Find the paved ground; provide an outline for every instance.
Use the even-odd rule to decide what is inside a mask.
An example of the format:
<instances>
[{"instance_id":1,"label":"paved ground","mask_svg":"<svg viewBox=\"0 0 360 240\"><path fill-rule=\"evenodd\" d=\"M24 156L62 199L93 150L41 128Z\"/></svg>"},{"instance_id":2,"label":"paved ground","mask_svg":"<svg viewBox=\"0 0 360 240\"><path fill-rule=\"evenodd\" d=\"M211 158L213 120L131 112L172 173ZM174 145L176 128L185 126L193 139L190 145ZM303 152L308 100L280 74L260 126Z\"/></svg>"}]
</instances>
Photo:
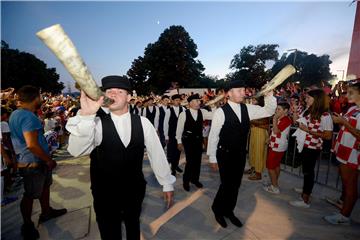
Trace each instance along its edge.
<instances>
[{"instance_id":1,"label":"paved ground","mask_svg":"<svg viewBox=\"0 0 360 240\"><path fill-rule=\"evenodd\" d=\"M176 205L171 209L167 211L162 198L161 189L151 171L148 161L144 160L144 170L147 182L147 192L143 206L141 231L143 239L235 239L353 239L360 240L360 201L358 201L356 208L352 215L353 220L351 226L331 226L324 221L322 217L337 210L322 199L326 196L338 197L339 193L333 190L319 185L315 187L312 205L310 209L297 209L290 206L287 202L299 197L291 188L302 186L302 179L287 173L281 173L281 195L272 195L262 190L262 182L250 182L244 176L235 212L245 224L243 228L237 228L230 224L226 229L220 228L214 219L210 206L215 195L219 182L218 173L211 172L208 167L206 158L204 157L201 176L201 180L204 184L205 189L198 191L193 185L190 193L185 192L182 188L181 174L176 183L176 191L175 195ZM69 157L64 151L59 158L58 167L54 175L54 183L51 189L51 200L54 207L68 207L69 213L59 218L38 226L42 239L99 239L99 235L92 206L92 200L89 188L89 158L85 157L75 159L61 160ZM18 201L2 207L1 239L8 240L20 239L20 233L21 219ZM37 201L34 205L33 221L37 222L40 209ZM116 190L116 183L109 183L109 198ZM22 191L20 186L13 194L20 195Z\"/></svg>"}]
</instances>

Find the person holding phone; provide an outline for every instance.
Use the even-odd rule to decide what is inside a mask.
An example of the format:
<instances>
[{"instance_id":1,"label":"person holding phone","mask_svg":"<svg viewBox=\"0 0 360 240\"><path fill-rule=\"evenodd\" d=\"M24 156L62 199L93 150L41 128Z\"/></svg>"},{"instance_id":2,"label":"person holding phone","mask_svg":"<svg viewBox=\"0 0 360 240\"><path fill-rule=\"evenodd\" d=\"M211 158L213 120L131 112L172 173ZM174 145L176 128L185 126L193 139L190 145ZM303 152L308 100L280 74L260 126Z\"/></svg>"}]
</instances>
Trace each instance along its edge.
<instances>
[{"instance_id":1,"label":"person holding phone","mask_svg":"<svg viewBox=\"0 0 360 240\"><path fill-rule=\"evenodd\" d=\"M340 163L339 169L343 185L344 195L343 204L340 212L323 218L328 222L337 225L339 224L344 225L349 225L350 221L349 218L357 200L358 195L357 191L358 187L358 178L360 167L360 157L359 153L360 147L360 81L354 84L349 86L347 94L349 103L355 103L355 105L350 108L344 116L342 116L334 112L332 116L333 121L341 126L341 128L337 136L333 150L336 156L336 158Z\"/></svg>"}]
</instances>

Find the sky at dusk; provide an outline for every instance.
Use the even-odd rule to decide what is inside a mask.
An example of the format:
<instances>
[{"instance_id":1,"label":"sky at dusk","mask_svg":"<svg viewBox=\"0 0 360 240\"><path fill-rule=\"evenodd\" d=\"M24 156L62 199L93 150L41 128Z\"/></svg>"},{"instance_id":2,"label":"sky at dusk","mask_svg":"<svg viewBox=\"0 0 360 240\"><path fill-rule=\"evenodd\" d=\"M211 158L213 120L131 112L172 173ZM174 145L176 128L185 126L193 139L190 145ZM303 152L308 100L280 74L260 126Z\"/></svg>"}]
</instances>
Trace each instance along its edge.
<instances>
[{"instance_id":1,"label":"sky at dusk","mask_svg":"<svg viewBox=\"0 0 360 240\"><path fill-rule=\"evenodd\" d=\"M333 62L330 69L335 74L342 75L341 69L346 71L351 41L356 5L350 5L350 1L328 2L293 2L289 1L273 2L193 2L189 1L181 2L97 2L85 1L79 2L1 2L1 39L6 41L10 47L34 54L40 59L47 63L48 67L55 67L60 75L60 80L66 84L73 81L62 65L50 51L34 34L38 31L57 23L61 24L72 40L98 82L103 76L116 74L125 75L135 58L142 55L147 44L155 42L163 31L171 25L182 25L188 32L197 45L199 54L198 58L204 65L206 74L223 77L232 70L229 67L231 59L243 46L262 44L280 44L279 51L281 56L286 50L294 48L319 55L328 54Z\"/></svg>"}]
</instances>

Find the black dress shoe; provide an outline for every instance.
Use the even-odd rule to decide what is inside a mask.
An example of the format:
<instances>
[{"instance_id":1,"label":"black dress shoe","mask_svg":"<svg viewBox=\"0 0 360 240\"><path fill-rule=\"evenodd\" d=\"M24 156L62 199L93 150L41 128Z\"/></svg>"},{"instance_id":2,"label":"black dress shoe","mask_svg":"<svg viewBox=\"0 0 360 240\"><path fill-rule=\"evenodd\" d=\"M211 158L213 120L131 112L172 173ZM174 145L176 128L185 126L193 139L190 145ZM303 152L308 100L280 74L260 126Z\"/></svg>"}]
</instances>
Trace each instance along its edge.
<instances>
[{"instance_id":1,"label":"black dress shoe","mask_svg":"<svg viewBox=\"0 0 360 240\"><path fill-rule=\"evenodd\" d=\"M229 219L232 224L240 228L241 227L243 226L242 222L233 214L232 214L228 216L224 216L227 217Z\"/></svg>"},{"instance_id":2,"label":"black dress shoe","mask_svg":"<svg viewBox=\"0 0 360 240\"><path fill-rule=\"evenodd\" d=\"M192 184L193 184L198 188L203 188L203 184L201 182L197 181L198 182L192 182Z\"/></svg>"},{"instance_id":3,"label":"black dress shoe","mask_svg":"<svg viewBox=\"0 0 360 240\"><path fill-rule=\"evenodd\" d=\"M184 171L182 169L177 166L175 169L177 172L182 173Z\"/></svg>"},{"instance_id":4,"label":"black dress shoe","mask_svg":"<svg viewBox=\"0 0 360 240\"><path fill-rule=\"evenodd\" d=\"M183 186L184 190L188 192L190 191L190 187L189 183L185 183L184 181Z\"/></svg>"},{"instance_id":5,"label":"black dress shoe","mask_svg":"<svg viewBox=\"0 0 360 240\"><path fill-rule=\"evenodd\" d=\"M227 224L224 217L220 215L214 214L215 215L215 219L221 227L226 228L227 226Z\"/></svg>"},{"instance_id":6,"label":"black dress shoe","mask_svg":"<svg viewBox=\"0 0 360 240\"><path fill-rule=\"evenodd\" d=\"M23 237L24 240L35 240L40 238L39 232L38 231L35 227L33 223L29 224L23 224L21 228L21 233Z\"/></svg>"},{"instance_id":7,"label":"black dress shoe","mask_svg":"<svg viewBox=\"0 0 360 240\"><path fill-rule=\"evenodd\" d=\"M224 228L228 227L227 226L227 224L225 220L224 216L223 216L219 214L215 213L213 206L211 208L214 214L215 218L215 219L220 226Z\"/></svg>"},{"instance_id":8,"label":"black dress shoe","mask_svg":"<svg viewBox=\"0 0 360 240\"><path fill-rule=\"evenodd\" d=\"M40 215L39 220L39 224L42 223L43 223L51 219L56 218L63 215L67 213L67 209L63 208L65 209L56 209L50 208L50 212L47 214L46 215L42 214Z\"/></svg>"}]
</instances>

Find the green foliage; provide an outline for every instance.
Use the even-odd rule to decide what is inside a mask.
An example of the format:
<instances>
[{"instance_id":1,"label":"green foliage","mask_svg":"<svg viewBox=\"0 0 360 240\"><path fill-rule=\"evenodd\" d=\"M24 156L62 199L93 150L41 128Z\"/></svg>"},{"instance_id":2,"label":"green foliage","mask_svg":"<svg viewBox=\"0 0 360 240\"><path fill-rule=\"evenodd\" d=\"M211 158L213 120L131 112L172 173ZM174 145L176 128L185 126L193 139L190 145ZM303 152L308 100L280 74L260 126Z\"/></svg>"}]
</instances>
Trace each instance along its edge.
<instances>
[{"instance_id":1,"label":"green foliage","mask_svg":"<svg viewBox=\"0 0 360 240\"><path fill-rule=\"evenodd\" d=\"M288 64L293 64L298 71L293 76L283 83L285 84L290 81L293 82L300 82L301 87L307 87L312 85L316 85L320 86L321 81L327 82L332 79L332 75L330 72L330 67L329 67L332 62L330 59L329 55L318 56L314 54L310 54L310 55L306 52L301 51L297 51L287 55L285 54L273 65L272 70L273 74L275 74Z\"/></svg>"},{"instance_id":2,"label":"green foliage","mask_svg":"<svg viewBox=\"0 0 360 240\"><path fill-rule=\"evenodd\" d=\"M171 26L164 31L156 42L149 44L145 49L143 57L139 57L133 61L132 65L127 74L135 87L140 94L146 94L152 91L156 93L161 93L168 89L172 84L173 82L177 82L180 87L185 87L197 84L203 76L204 67L200 61L195 59L198 57L197 46L186 30L181 26Z\"/></svg>"},{"instance_id":3,"label":"green foliage","mask_svg":"<svg viewBox=\"0 0 360 240\"><path fill-rule=\"evenodd\" d=\"M279 55L277 49L279 46L276 44L263 44L255 46L251 45L242 48L239 53L236 54L231 61L230 68L236 71L228 74L228 80L243 79L249 87L256 87L258 88L265 84L265 83L269 78L271 74L271 70L266 70L266 63L269 61L276 61Z\"/></svg>"},{"instance_id":4,"label":"green foliage","mask_svg":"<svg viewBox=\"0 0 360 240\"><path fill-rule=\"evenodd\" d=\"M58 82L59 76L56 72L56 68L47 68L47 65L42 61L32 54L9 48L9 46L6 42L2 41L1 44L1 54L2 58L1 65L1 70L2 90L11 87L18 89L25 85L31 85L39 87L43 91L55 93L60 93L64 86L62 82Z\"/></svg>"}]
</instances>

